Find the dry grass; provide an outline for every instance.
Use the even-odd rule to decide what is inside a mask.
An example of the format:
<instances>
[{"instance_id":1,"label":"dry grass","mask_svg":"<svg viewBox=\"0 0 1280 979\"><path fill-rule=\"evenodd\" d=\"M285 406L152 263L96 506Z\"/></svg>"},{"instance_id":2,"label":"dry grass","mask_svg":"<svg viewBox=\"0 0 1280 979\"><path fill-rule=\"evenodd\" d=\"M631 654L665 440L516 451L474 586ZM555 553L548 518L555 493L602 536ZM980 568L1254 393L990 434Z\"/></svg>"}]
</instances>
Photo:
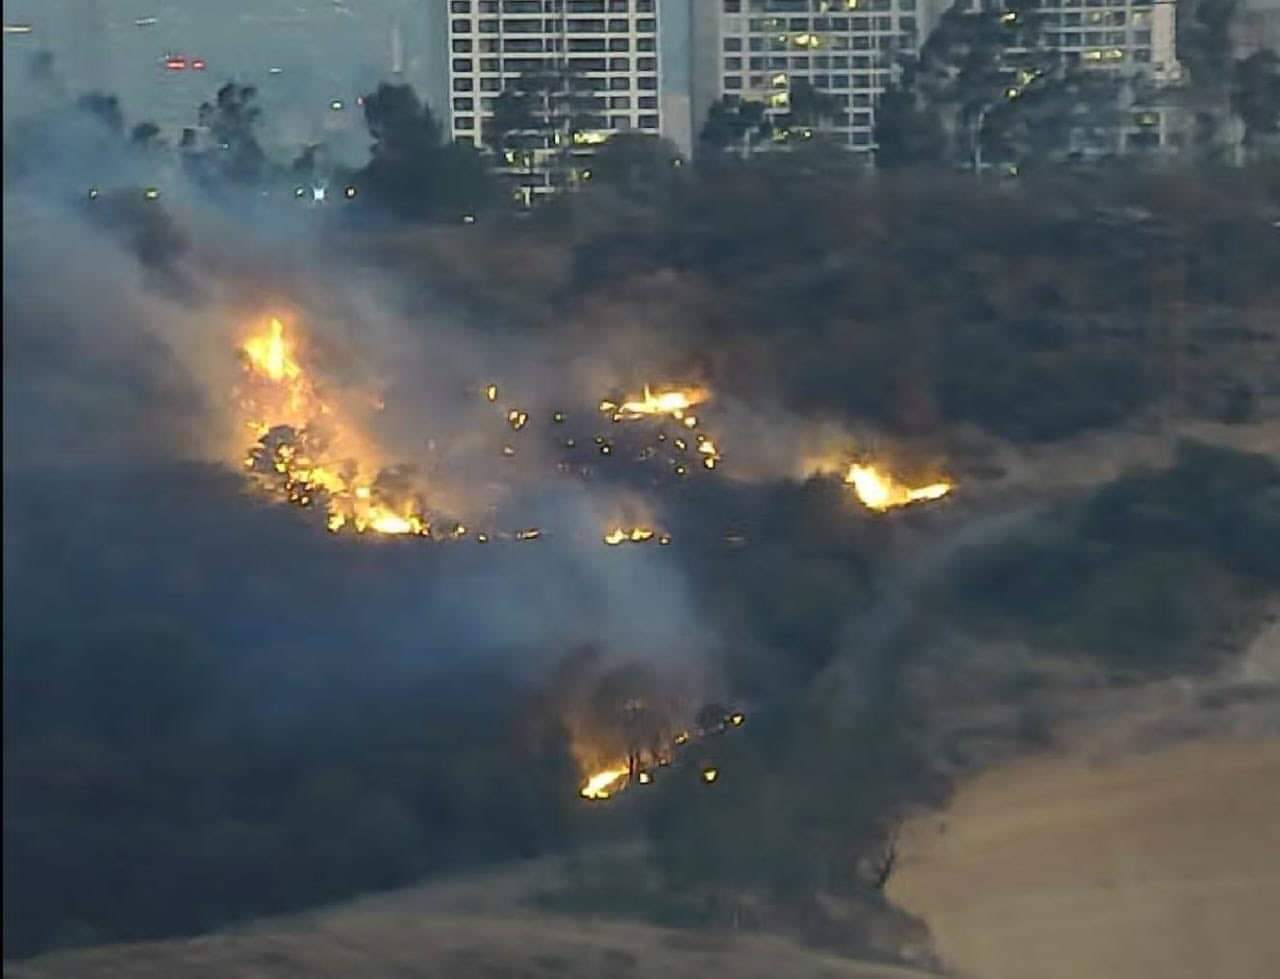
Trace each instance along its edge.
<instances>
[{"instance_id":1,"label":"dry grass","mask_svg":"<svg viewBox=\"0 0 1280 979\"><path fill-rule=\"evenodd\" d=\"M555 865L539 862L514 871L469 877L369 898L305 915L269 920L250 927L204 937L115 946L42 956L5 969L5 979L279 979L540 979L705 979L710 976L732 976L736 979L922 979L928 973L849 960L769 936L716 934L664 929L632 922L534 912L520 905L521 898L554 876Z\"/></svg>"},{"instance_id":2,"label":"dry grass","mask_svg":"<svg viewBox=\"0 0 1280 979\"><path fill-rule=\"evenodd\" d=\"M1191 742L1089 764L1074 750L1068 758L1038 758L984 773L962 788L945 813L918 820L903 838L904 861L891 886L891 897L928 922L939 954L953 969L985 979L1199 979L1210 976L1256 979L1273 976L1280 952L1280 787L1280 738L1261 740L1214 740Z\"/></svg>"}]
</instances>

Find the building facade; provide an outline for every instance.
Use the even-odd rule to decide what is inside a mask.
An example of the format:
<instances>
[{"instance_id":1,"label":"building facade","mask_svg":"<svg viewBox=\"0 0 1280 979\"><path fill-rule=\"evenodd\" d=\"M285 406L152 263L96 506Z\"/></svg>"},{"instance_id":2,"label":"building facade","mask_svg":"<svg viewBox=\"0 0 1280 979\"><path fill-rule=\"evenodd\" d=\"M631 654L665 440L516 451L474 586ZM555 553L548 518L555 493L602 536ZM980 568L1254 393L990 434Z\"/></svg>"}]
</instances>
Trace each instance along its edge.
<instances>
[{"instance_id":1,"label":"building facade","mask_svg":"<svg viewBox=\"0 0 1280 979\"><path fill-rule=\"evenodd\" d=\"M762 101L771 120L777 123L791 115L791 91L802 81L823 94L832 109L816 128L851 150L868 154L874 150L874 115L877 99L894 78L899 55L917 52L946 4L932 0L694 0L693 20L695 132L702 128L710 105L718 99Z\"/></svg>"},{"instance_id":2,"label":"building facade","mask_svg":"<svg viewBox=\"0 0 1280 979\"><path fill-rule=\"evenodd\" d=\"M452 138L479 146L494 142L488 133L498 98L506 91L528 96L538 123L510 139L515 148L498 148L504 169L515 178L526 202L588 175L591 150L615 133L633 131L658 135L663 132L659 45L659 5L657 0L448 0L448 120ZM572 108L559 108L571 100Z\"/></svg>"},{"instance_id":3,"label":"building facade","mask_svg":"<svg viewBox=\"0 0 1280 979\"><path fill-rule=\"evenodd\" d=\"M1161 85L1180 81L1181 69L1177 59L1175 34L1176 0L1040 0L1037 11L1043 32L1042 41L1045 47L1060 52L1068 63L1110 72L1126 77L1139 76Z\"/></svg>"}]
</instances>

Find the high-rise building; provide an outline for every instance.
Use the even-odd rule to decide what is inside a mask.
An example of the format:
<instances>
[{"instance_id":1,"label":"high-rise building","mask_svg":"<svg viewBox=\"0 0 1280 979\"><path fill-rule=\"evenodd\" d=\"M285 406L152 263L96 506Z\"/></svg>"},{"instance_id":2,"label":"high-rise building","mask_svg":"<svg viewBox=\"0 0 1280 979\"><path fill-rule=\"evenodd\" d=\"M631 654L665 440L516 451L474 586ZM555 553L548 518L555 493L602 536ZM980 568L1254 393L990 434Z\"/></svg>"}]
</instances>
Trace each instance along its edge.
<instances>
[{"instance_id":1,"label":"high-rise building","mask_svg":"<svg viewBox=\"0 0 1280 979\"><path fill-rule=\"evenodd\" d=\"M875 103L893 78L899 54L916 52L936 20L939 4L933 0L693 0L694 130L701 130L710 107L717 99L761 101L771 119L778 122L792 114L791 92L802 83L824 95L825 110L813 126L855 151L869 153L873 148Z\"/></svg>"},{"instance_id":2,"label":"high-rise building","mask_svg":"<svg viewBox=\"0 0 1280 979\"><path fill-rule=\"evenodd\" d=\"M454 139L483 146L497 99L505 92L521 94L536 121L515 136L516 149L507 150L504 162L509 173L520 175L519 184L527 200L549 192L562 182L572 182L590 172L583 160L612 134L629 130L658 135L663 131L660 89L658 0L448 0L448 127Z\"/></svg>"},{"instance_id":3,"label":"high-rise building","mask_svg":"<svg viewBox=\"0 0 1280 979\"><path fill-rule=\"evenodd\" d=\"M1175 30L1176 0L1041 0L1036 11L1042 30L1041 41L1046 48L1060 52L1068 63L1110 72L1124 76L1140 76L1159 84L1173 83L1182 76L1176 53Z\"/></svg>"}]
</instances>

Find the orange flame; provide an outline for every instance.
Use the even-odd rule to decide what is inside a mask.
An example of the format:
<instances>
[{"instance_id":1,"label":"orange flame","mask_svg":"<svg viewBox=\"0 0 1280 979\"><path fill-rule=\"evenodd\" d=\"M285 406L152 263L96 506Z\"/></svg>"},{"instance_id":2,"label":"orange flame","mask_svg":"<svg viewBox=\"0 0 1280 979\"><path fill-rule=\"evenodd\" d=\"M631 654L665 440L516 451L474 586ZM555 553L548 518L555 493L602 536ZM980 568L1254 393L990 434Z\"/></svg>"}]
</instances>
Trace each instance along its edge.
<instances>
[{"instance_id":1,"label":"orange flame","mask_svg":"<svg viewBox=\"0 0 1280 979\"><path fill-rule=\"evenodd\" d=\"M849 469L844 481L852 486L859 499L867 508L880 512L893 508L924 501L939 499L949 493L953 487L950 482L938 482L919 487L910 487L872 465L852 464Z\"/></svg>"},{"instance_id":2,"label":"orange flame","mask_svg":"<svg viewBox=\"0 0 1280 979\"><path fill-rule=\"evenodd\" d=\"M596 800L608 799L613 792L621 788L621 784L628 774L630 770L625 766L606 769L591 775L581 789L579 794L582 798Z\"/></svg>"}]
</instances>

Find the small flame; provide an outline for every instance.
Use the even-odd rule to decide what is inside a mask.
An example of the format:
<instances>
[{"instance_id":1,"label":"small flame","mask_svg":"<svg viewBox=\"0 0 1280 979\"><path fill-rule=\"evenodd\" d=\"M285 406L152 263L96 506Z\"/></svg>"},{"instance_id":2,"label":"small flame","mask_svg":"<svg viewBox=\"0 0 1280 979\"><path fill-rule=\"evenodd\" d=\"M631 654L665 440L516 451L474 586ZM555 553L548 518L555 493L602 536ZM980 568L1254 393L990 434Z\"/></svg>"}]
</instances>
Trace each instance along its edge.
<instances>
[{"instance_id":1,"label":"small flame","mask_svg":"<svg viewBox=\"0 0 1280 979\"><path fill-rule=\"evenodd\" d=\"M952 483L939 482L919 487L910 487L873 466L852 464L845 478L845 482L853 486L856 494L861 502L870 509L881 512L893 508L918 502L938 499L948 494L952 488Z\"/></svg>"},{"instance_id":2,"label":"small flame","mask_svg":"<svg viewBox=\"0 0 1280 979\"><path fill-rule=\"evenodd\" d=\"M645 384L642 397L628 399L619 404L607 400L600 403L601 412L614 415L615 420L632 420L648 416L669 415L681 420L687 410L707 399L707 392L699 388L677 389L655 393Z\"/></svg>"},{"instance_id":3,"label":"small flame","mask_svg":"<svg viewBox=\"0 0 1280 979\"><path fill-rule=\"evenodd\" d=\"M604 770L590 776L580 791L580 796L586 799L599 800L608 799L614 791L621 787L621 782L628 776L629 769L624 766Z\"/></svg>"}]
</instances>

